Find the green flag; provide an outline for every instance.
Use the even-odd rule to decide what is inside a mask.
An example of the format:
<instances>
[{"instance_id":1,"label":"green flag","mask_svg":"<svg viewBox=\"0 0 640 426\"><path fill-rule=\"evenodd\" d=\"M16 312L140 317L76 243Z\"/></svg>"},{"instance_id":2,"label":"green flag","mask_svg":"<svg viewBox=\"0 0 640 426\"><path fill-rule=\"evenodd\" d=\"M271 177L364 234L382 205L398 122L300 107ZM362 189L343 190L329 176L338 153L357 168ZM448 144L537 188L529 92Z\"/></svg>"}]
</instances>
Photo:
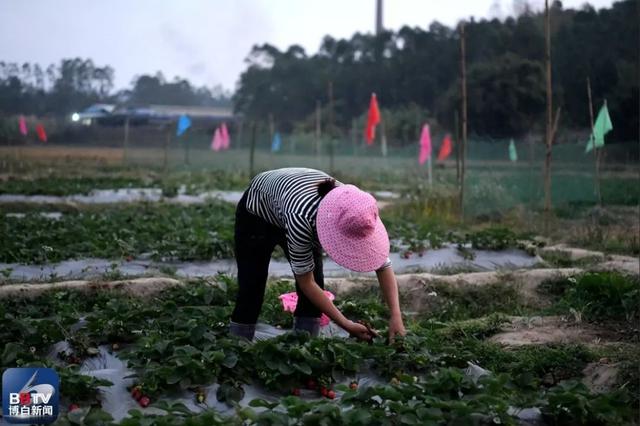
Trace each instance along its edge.
<instances>
[{"instance_id":1,"label":"green flag","mask_svg":"<svg viewBox=\"0 0 640 426\"><path fill-rule=\"evenodd\" d=\"M609 114L606 101L599 112L591 135L587 144L586 151L587 153L591 151L594 147L599 148L604 147L604 139L605 135L613 129L612 123Z\"/></svg>"},{"instance_id":2,"label":"green flag","mask_svg":"<svg viewBox=\"0 0 640 426\"><path fill-rule=\"evenodd\" d=\"M515 145L513 138L510 142L509 147L509 158L512 162L516 162L518 157L517 158L517 153Z\"/></svg>"}]
</instances>

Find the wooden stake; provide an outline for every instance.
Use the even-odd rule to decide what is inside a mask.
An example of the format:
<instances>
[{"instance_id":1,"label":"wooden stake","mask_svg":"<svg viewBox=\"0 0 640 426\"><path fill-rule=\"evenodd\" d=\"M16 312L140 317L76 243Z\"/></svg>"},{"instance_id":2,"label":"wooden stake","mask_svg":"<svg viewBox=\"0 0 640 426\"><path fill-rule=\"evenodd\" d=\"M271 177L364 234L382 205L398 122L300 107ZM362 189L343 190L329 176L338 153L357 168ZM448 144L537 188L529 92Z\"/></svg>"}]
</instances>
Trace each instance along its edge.
<instances>
[{"instance_id":1,"label":"wooden stake","mask_svg":"<svg viewBox=\"0 0 640 426\"><path fill-rule=\"evenodd\" d=\"M546 149L544 175L544 184L545 198L544 202L545 222L545 234L549 231L549 218L551 211L551 171L552 149L552 125L553 116L551 73L551 58L550 25L550 13L548 0L545 0L545 57L546 79L546 99L547 107L546 111L547 115L546 124Z\"/></svg>"},{"instance_id":2,"label":"wooden stake","mask_svg":"<svg viewBox=\"0 0 640 426\"><path fill-rule=\"evenodd\" d=\"M128 155L129 133L129 116L127 115L125 119L124 125L124 129L123 150L123 161L126 165L127 164L128 160Z\"/></svg>"},{"instance_id":3,"label":"wooden stake","mask_svg":"<svg viewBox=\"0 0 640 426\"><path fill-rule=\"evenodd\" d=\"M553 123L551 136L552 144L555 142L555 138L557 131L559 123L560 116L562 108L558 107L556 110L556 114Z\"/></svg>"},{"instance_id":4,"label":"wooden stake","mask_svg":"<svg viewBox=\"0 0 640 426\"><path fill-rule=\"evenodd\" d=\"M386 129L384 117L383 113L381 112L380 128L381 132L381 150L382 155L386 160L388 149L387 144Z\"/></svg>"},{"instance_id":5,"label":"wooden stake","mask_svg":"<svg viewBox=\"0 0 640 426\"><path fill-rule=\"evenodd\" d=\"M459 190L459 202L460 220L464 221L464 196L465 182L467 138L467 97L466 74L466 57L465 34L465 27L463 21L460 26L460 41L461 69L462 119L462 135L461 158L460 183Z\"/></svg>"},{"instance_id":6,"label":"wooden stake","mask_svg":"<svg viewBox=\"0 0 640 426\"><path fill-rule=\"evenodd\" d=\"M168 149L171 139L172 132L173 126L169 125L164 145L164 156L163 169L165 176L168 171Z\"/></svg>"},{"instance_id":7,"label":"wooden stake","mask_svg":"<svg viewBox=\"0 0 640 426\"><path fill-rule=\"evenodd\" d=\"M594 182L594 190L598 204L600 207L602 204L600 188L599 167L598 149L596 148L594 140L593 152L594 150L594 163L595 167ZM590 118L590 124L591 130L590 139L594 136L594 113L593 108L591 86L589 77L587 77L587 85L588 103Z\"/></svg>"}]
</instances>

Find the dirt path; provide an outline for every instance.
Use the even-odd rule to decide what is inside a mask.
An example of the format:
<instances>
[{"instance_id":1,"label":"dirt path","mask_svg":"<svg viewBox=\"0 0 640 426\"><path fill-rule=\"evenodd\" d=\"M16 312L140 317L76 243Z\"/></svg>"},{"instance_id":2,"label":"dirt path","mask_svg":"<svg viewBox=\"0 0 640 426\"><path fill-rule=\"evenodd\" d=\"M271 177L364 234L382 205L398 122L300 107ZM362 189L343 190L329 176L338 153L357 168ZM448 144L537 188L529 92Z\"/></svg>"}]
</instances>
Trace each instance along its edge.
<instances>
[{"instance_id":1,"label":"dirt path","mask_svg":"<svg viewBox=\"0 0 640 426\"><path fill-rule=\"evenodd\" d=\"M579 268L550 268L546 269L527 269L512 271L499 271L464 273L449 275L438 275L429 273L401 274L397 275L397 280L400 292L418 306L428 297L426 290L435 283L446 285L458 288L484 286L499 283L514 285L522 295L525 303L537 306L546 304L545 298L537 290L540 284L546 281L579 274L585 271ZM8 284L0 286L0 299L19 296L35 297L49 290L67 289L83 290L110 289L124 291L133 295L145 296L150 295L172 286L181 285L182 281L177 279L158 277L148 277L108 282L92 280L83 280L65 281L50 283L30 283ZM377 285L375 278L327 278L325 282L328 289L338 295L344 295L364 287ZM630 263L628 259L614 261L626 265Z\"/></svg>"},{"instance_id":2,"label":"dirt path","mask_svg":"<svg viewBox=\"0 0 640 426\"><path fill-rule=\"evenodd\" d=\"M610 330L593 325L580 322L575 319L561 316L536 316L532 317L511 317L510 322L503 326L503 330L499 333L492 336L487 340L507 346L516 346L550 344L587 344L598 345L606 343L614 343L619 341L618 337Z\"/></svg>"},{"instance_id":3,"label":"dirt path","mask_svg":"<svg viewBox=\"0 0 640 426\"><path fill-rule=\"evenodd\" d=\"M86 280L64 281L52 283L45 283L31 284L27 283L17 284L12 284L0 286L0 299L25 298L35 298L47 292L57 290L72 290L88 292L99 290L111 290L123 292L130 295L140 297L146 297L157 293L168 288L183 285L183 282L176 279L166 278L155 278L143 278L105 282L106 281L92 281Z\"/></svg>"}]
</instances>

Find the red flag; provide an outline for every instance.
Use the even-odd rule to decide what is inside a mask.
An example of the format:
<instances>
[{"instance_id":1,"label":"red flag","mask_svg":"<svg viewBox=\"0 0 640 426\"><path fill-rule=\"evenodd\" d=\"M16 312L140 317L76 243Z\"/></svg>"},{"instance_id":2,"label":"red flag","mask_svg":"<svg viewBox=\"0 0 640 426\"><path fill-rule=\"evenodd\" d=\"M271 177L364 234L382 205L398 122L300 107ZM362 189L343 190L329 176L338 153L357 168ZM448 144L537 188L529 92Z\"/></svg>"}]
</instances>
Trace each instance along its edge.
<instances>
[{"instance_id":1,"label":"red flag","mask_svg":"<svg viewBox=\"0 0 640 426\"><path fill-rule=\"evenodd\" d=\"M37 124L36 128L36 132L39 139L43 142L47 142L47 136L44 128L42 124Z\"/></svg>"},{"instance_id":2,"label":"red flag","mask_svg":"<svg viewBox=\"0 0 640 426\"><path fill-rule=\"evenodd\" d=\"M451 136L448 133L444 138L443 142L440 149L438 156L438 161L442 161L444 160L451 154L452 148Z\"/></svg>"},{"instance_id":3,"label":"red flag","mask_svg":"<svg viewBox=\"0 0 640 426\"><path fill-rule=\"evenodd\" d=\"M378 106L377 99L375 93L372 93L370 103L368 114L367 122L365 130L365 137L368 145L372 144L375 138L375 129L376 125L380 123L380 112Z\"/></svg>"}]
</instances>

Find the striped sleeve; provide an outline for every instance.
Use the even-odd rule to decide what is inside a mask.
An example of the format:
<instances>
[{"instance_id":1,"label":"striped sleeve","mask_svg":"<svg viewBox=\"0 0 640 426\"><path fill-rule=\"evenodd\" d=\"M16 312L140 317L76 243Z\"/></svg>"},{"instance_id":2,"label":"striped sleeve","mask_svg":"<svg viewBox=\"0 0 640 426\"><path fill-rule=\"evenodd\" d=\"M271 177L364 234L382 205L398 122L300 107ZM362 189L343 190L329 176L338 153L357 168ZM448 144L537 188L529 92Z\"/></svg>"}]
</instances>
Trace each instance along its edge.
<instances>
[{"instance_id":1,"label":"striped sleeve","mask_svg":"<svg viewBox=\"0 0 640 426\"><path fill-rule=\"evenodd\" d=\"M287 245L289 253L290 262L292 270L295 275L300 275L314 270L313 251L313 243L314 239L313 228L311 224L307 218L299 214L294 213L286 214L286 231Z\"/></svg>"}]
</instances>

